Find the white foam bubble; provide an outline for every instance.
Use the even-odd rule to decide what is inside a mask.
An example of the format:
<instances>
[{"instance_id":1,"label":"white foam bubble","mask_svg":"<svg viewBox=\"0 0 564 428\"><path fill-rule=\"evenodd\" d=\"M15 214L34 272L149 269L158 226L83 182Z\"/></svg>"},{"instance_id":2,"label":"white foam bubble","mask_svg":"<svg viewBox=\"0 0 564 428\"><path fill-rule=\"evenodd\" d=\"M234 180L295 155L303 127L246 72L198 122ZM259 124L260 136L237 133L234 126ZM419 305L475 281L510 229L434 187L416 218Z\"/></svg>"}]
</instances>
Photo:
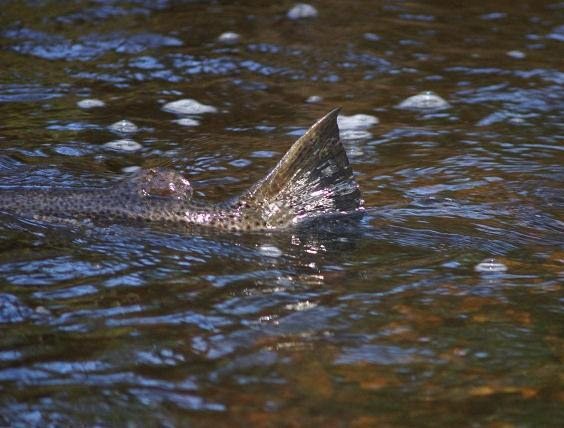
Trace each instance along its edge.
<instances>
[{"instance_id":1,"label":"white foam bubble","mask_svg":"<svg viewBox=\"0 0 564 428\"><path fill-rule=\"evenodd\" d=\"M182 118L172 121L182 126L191 127L197 126L201 123L199 121L193 118L187 117L186 118Z\"/></svg>"},{"instance_id":2,"label":"white foam bubble","mask_svg":"<svg viewBox=\"0 0 564 428\"><path fill-rule=\"evenodd\" d=\"M402 109L427 110L440 110L445 109L450 107L449 103L441 97L432 91L425 91L410 97L406 99L395 107Z\"/></svg>"},{"instance_id":3,"label":"white foam bubble","mask_svg":"<svg viewBox=\"0 0 564 428\"><path fill-rule=\"evenodd\" d=\"M105 103L101 100L97 99L84 99L77 102L77 106L83 109L88 109L100 107L104 107Z\"/></svg>"},{"instance_id":4,"label":"white foam bubble","mask_svg":"<svg viewBox=\"0 0 564 428\"><path fill-rule=\"evenodd\" d=\"M289 310L298 311L302 311L314 308L318 305L317 304L306 300L307 301L297 302L299 303L289 304L285 305L285 308Z\"/></svg>"},{"instance_id":5,"label":"white foam bubble","mask_svg":"<svg viewBox=\"0 0 564 428\"><path fill-rule=\"evenodd\" d=\"M287 13L288 18L293 20L306 19L316 18L318 16L318 12L316 8L309 4L303 3L298 3L293 6Z\"/></svg>"},{"instance_id":6,"label":"white foam bubble","mask_svg":"<svg viewBox=\"0 0 564 428\"><path fill-rule=\"evenodd\" d=\"M131 152L140 150L142 148L141 144L140 144L135 141L131 139L121 139L106 143L104 146L105 147L112 150Z\"/></svg>"},{"instance_id":7,"label":"white foam bubble","mask_svg":"<svg viewBox=\"0 0 564 428\"><path fill-rule=\"evenodd\" d=\"M264 256L276 258L282 256L283 252L277 247L272 245L264 244L258 248L260 254Z\"/></svg>"},{"instance_id":8,"label":"white foam bubble","mask_svg":"<svg viewBox=\"0 0 564 428\"><path fill-rule=\"evenodd\" d=\"M363 130L371 127L379 122L378 118L374 116L365 114L350 115L352 116L339 115L337 119L338 125L341 131L350 130Z\"/></svg>"},{"instance_id":9,"label":"white foam bubble","mask_svg":"<svg viewBox=\"0 0 564 428\"><path fill-rule=\"evenodd\" d=\"M241 36L234 32L232 32L228 31L230 32L225 32L220 35L217 40L222 43L227 44L236 44L241 40Z\"/></svg>"},{"instance_id":10,"label":"white foam bubble","mask_svg":"<svg viewBox=\"0 0 564 428\"><path fill-rule=\"evenodd\" d=\"M315 95L311 95L313 96L308 97L305 102L307 103L316 104L314 103L319 103L323 101L323 99L321 96Z\"/></svg>"},{"instance_id":11,"label":"white foam bubble","mask_svg":"<svg viewBox=\"0 0 564 428\"><path fill-rule=\"evenodd\" d=\"M515 59L524 59L526 56L527 55L523 52L518 50L512 50L507 52L507 55Z\"/></svg>"},{"instance_id":12,"label":"white foam bubble","mask_svg":"<svg viewBox=\"0 0 564 428\"><path fill-rule=\"evenodd\" d=\"M499 262L492 258L488 258L477 264L474 268L475 272L486 273L502 273L507 271L507 266L500 262Z\"/></svg>"},{"instance_id":13,"label":"white foam bubble","mask_svg":"<svg viewBox=\"0 0 564 428\"><path fill-rule=\"evenodd\" d=\"M364 39L368 41L372 41L372 42L381 40L381 37L374 33L368 32L363 34Z\"/></svg>"},{"instance_id":14,"label":"white foam bubble","mask_svg":"<svg viewBox=\"0 0 564 428\"><path fill-rule=\"evenodd\" d=\"M183 99L165 104L162 108L165 111L176 114L185 115L195 115L207 113L216 113L217 109L213 106L204 104L197 101L193 99Z\"/></svg>"},{"instance_id":15,"label":"white foam bubble","mask_svg":"<svg viewBox=\"0 0 564 428\"><path fill-rule=\"evenodd\" d=\"M142 168L141 167L136 165L132 165L130 166L124 167L120 170L125 173L133 173L138 171Z\"/></svg>"},{"instance_id":16,"label":"white foam bubble","mask_svg":"<svg viewBox=\"0 0 564 428\"><path fill-rule=\"evenodd\" d=\"M140 129L132 122L127 120L122 120L112 124L108 127L111 131L124 134L131 134L136 132Z\"/></svg>"}]
</instances>

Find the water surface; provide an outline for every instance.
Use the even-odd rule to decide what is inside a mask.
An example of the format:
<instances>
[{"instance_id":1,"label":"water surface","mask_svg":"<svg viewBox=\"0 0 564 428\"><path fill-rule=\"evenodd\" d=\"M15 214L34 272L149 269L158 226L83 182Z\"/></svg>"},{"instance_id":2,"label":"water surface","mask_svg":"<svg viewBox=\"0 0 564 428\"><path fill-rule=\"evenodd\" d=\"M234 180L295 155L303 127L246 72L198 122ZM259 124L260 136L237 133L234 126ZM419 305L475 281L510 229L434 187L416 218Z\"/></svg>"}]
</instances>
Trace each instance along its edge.
<instances>
[{"instance_id":1,"label":"water surface","mask_svg":"<svg viewBox=\"0 0 564 428\"><path fill-rule=\"evenodd\" d=\"M367 206L367 215L357 225L311 231L245 235L196 235L156 227L67 225L2 215L0 226L0 426L120 426L127 422L134 426L413 426L559 426L564 418L564 302L562 287L564 275L564 150L564 3L553 1L502 1L453 4L449 1L315 1L319 17L296 22L285 17L293 3L174 1L3 1L0 22L0 186L103 186L135 169L164 164L188 176L200 196L219 201L254 184L317 118L339 105L344 116L363 114L377 118L343 127L342 134ZM448 108L435 110L399 109L404 98L432 90L448 102ZM163 104L187 98L215 107L216 112L186 116L166 112ZM122 119L140 128L134 134L108 128ZM227 30L240 34L240 42L228 45L216 39ZM130 138L129 151L110 149L108 142ZM76 103L98 98L105 106L86 109Z\"/></svg>"}]
</instances>

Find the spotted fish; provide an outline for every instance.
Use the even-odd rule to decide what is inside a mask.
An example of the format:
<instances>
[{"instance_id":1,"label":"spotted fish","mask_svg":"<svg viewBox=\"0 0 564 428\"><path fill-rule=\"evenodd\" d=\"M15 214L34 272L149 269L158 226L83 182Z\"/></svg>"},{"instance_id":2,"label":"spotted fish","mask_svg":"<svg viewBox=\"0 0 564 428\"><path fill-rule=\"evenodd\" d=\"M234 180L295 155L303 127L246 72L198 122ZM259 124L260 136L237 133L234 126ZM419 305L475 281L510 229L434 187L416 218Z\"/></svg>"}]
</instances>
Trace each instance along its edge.
<instances>
[{"instance_id":1,"label":"spotted fish","mask_svg":"<svg viewBox=\"0 0 564 428\"><path fill-rule=\"evenodd\" d=\"M342 214L360 214L363 210L363 201L344 148L340 140L337 118L340 109L335 109L316 122L303 136L296 141L268 174L240 196L222 203L212 204L194 198L192 186L182 175L171 170L160 168L144 170L105 189L63 188L34 188L0 189L0 211L30 217L66 220L89 219L107 222L170 222L191 227L204 227L235 231L264 231L290 228L314 220L320 220Z\"/></svg>"}]
</instances>

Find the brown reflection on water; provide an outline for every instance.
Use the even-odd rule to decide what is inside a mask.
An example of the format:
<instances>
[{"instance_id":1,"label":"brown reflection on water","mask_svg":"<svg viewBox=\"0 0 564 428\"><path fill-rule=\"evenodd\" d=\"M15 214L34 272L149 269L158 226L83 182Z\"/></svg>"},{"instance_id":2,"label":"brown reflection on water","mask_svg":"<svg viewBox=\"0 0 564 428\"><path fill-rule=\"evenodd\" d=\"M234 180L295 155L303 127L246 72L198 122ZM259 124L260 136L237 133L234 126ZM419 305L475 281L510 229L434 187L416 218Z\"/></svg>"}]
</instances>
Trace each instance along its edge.
<instances>
[{"instance_id":1,"label":"brown reflection on water","mask_svg":"<svg viewBox=\"0 0 564 428\"><path fill-rule=\"evenodd\" d=\"M564 258L562 117L564 98L562 4L555 1L411 2L391 1L315 2L320 17L295 23L285 17L292 3L147 1L103 2L4 2L0 19L0 185L101 185L121 177L125 168L165 165L187 175L199 196L219 201L247 189L268 170L302 132L328 110L340 105L344 115L365 114L378 118L378 125L351 129L345 143L366 203L366 217L350 226L267 235L194 235L169 227L140 228L129 224L104 227L58 225L2 215L0 234L0 426L184 426L492 426L559 426L564 419L562 313ZM162 106L184 97L215 106L219 113L191 116L193 126L181 126ZM141 128L132 137L143 149L129 153L104 150L105 144L120 137L107 127L126 118ZM396 106L408 97L430 89L448 101L450 108L438 111L401 110ZM225 46L215 39L226 30L240 33L241 43ZM106 107L86 111L75 104L86 97L102 99ZM311 96L322 97L318 103L305 102Z\"/></svg>"}]
</instances>

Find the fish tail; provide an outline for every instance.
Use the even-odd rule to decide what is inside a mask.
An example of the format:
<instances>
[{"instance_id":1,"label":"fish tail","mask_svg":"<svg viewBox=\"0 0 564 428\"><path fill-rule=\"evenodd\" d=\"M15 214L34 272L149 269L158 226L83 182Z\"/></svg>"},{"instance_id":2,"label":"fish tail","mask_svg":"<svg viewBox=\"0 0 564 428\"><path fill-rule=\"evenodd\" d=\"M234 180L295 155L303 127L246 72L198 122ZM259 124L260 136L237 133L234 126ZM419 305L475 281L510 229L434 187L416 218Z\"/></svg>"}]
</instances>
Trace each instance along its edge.
<instances>
[{"instance_id":1,"label":"fish tail","mask_svg":"<svg viewBox=\"0 0 564 428\"><path fill-rule=\"evenodd\" d=\"M258 209L267 228L281 228L294 225L303 221L329 215L357 213L362 212L363 201L345 150L340 138L337 120L340 109L334 109L319 120L300 138L296 141L272 170L243 195L240 200L244 204L251 205Z\"/></svg>"}]
</instances>

